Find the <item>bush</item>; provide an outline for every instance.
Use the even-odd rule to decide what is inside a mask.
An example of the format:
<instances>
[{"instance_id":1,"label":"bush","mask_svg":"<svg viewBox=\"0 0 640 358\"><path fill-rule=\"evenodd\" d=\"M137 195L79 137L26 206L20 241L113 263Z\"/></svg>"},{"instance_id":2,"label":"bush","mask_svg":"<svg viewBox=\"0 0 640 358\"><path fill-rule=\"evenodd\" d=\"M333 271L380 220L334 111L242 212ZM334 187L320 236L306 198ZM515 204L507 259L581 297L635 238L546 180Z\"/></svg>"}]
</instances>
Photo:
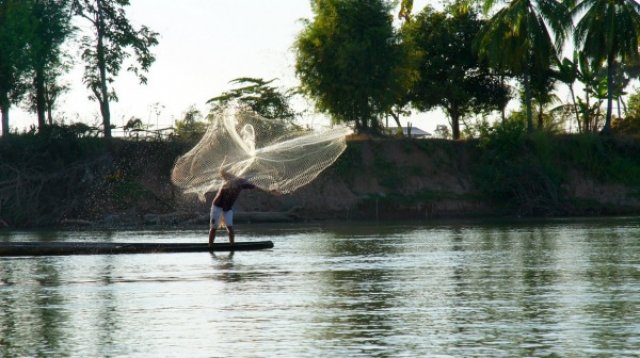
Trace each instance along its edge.
<instances>
[{"instance_id":1,"label":"bush","mask_svg":"<svg viewBox=\"0 0 640 358\"><path fill-rule=\"evenodd\" d=\"M547 134L543 133L537 133L531 137L527 135L526 126L523 122L512 120L500 125L487 128L481 134L479 145L481 153L475 173L476 183L483 194L488 198L511 212L516 212L522 215L548 215L561 213L565 210L561 205L563 176L553 160L553 148Z\"/></svg>"}]
</instances>

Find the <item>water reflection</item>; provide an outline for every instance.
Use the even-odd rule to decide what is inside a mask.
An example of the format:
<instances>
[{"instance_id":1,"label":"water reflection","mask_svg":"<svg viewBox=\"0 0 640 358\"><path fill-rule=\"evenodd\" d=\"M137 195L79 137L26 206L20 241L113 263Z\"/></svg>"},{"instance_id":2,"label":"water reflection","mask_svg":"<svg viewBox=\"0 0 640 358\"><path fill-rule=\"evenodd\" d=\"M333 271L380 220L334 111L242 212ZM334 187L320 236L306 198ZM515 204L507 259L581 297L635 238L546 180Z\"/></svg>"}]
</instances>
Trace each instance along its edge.
<instances>
[{"instance_id":1,"label":"water reflection","mask_svg":"<svg viewBox=\"0 0 640 358\"><path fill-rule=\"evenodd\" d=\"M233 257L235 253L232 251L223 254L212 252L210 253L212 265L213 278L223 281L230 282L239 282L242 278L242 273L235 271L234 266Z\"/></svg>"},{"instance_id":2,"label":"water reflection","mask_svg":"<svg viewBox=\"0 0 640 358\"><path fill-rule=\"evenodd\" d=\"M638 284L640 280L637 251L629 250L630 242L624 233L616 230L607 230L599 233L591 232L587 234L589 244L585 253L588 261L588 267L585 273L587 281L587 289L591 296L589 300L583 303L584 310L589 318L586 322L584 329L588 331L596 345L596 351L602 354L611 354L616 351L622 350L637 353L637 339L640 329L637 324L637 312L640 312L640 302L629 294L640 295Z\"/></svg>"},{"instance_id":3,"label":"water reflection","mask_svg":"<svg viewBox=\"0 0 640 358\"><path fill-rule=\"evenodd\" d=\"M2 356L47 356L52 351L69 354L64 343L66 337L63 328L67 323L67 315L60 308L64 306L64 298L56 288L60 283L60 274L56 265L47 260L0 260L0 275L3 284L0 288L0 331ZM17 287L26 286L24 290ZM31 279L25 282L25 277Z\"/></svg>"},{"instance_id":4,"label":"water reflection","mask_svg":"<svg viewBox=\"0 0 640 358\"><path fill-rule=\"evenodd\" d=\"M386 237L376 228L364 228L375 236L357 235L344 229L322 235L315 243L310 243L318 256L313 274L313 291L317 305L310 310L311 316L307 319L313 323L305 327L305 339L322 343L326 349L344 356L353 356L366 353L379 355L387 349L386 337L393 335L394 325L387 320L389 309L393 306L394 274L393 269L380 264L390 260L397 250L393 238ZM342 345L340 349L335 345Z\"/></svg>"},{"instance_id":5,"label":"water reflection","mask_svg":"<svg viewBox=\"0 0 640 358\"><path fill-rule=\"evenodd\" d=\"M418 356L632 356L640 350L640 243L637 224L607 226L565 222L561 225L446 225L434 227L403 225L311 228L308 232L258 230L244 239L274 240L276 249L257 252L25 258L0 258L0 356L207 356ZM141 233L2 233L0 240L184 240L201 239L201 233Z\"/></svg>"}]
</instances>

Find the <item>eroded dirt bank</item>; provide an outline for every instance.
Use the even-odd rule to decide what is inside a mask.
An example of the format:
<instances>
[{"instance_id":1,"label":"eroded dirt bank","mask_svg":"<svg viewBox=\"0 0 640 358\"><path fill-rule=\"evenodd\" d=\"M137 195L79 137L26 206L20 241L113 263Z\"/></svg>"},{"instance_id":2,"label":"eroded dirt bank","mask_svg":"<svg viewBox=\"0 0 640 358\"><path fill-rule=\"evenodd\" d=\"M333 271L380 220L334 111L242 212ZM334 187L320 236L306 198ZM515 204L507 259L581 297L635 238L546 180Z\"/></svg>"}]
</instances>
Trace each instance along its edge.
<instances>
[{"instance_id":1,"label":"eroded dirt bank","mask_svg":"<svg viewBox=\"0 0 640 358\"><path fill-rule=\"evenodd\" d=\"M588 215L640 214L639 187L599 178L578 167L566 162L555 164L565 170L559 179L549 179L537 169L533 172L540 181L559 180L555 188L548 189L550 184L545 184L544 189L521 187L512 189L513 201L506 190L507 200L493 198L487 194L486 185L508 186L512 181L489 183L478 173L485 169L487 153L476 141L456 142L440 140L412 140L378 139L350 142L347 150L336 163L309 185L290 195L276 197L257 191L244 191L235 207L238 221L268 221L333 219L342 220L411 218L428 220L442 218L503 216ZM139 179L142 186L170 205L146 209L135 207L130 208L123 215L148 225L158 224L207 223L207 203L200 203L195 197L183 195L168 183L168 173L145 170ZM117 213L109 219L115 223L123 219ZM536 201L530 208L528 204L522 205L521 201ZM532 161L531 166L536 167L535 159L523 158ZM524 185L533 185L523 178ZM523 192L532 194L522 198ZM527 172L515 174L527 176Z\"/></svg>"},{"instance_id":2,"label":"eroded dirt bank","mask_svg":"<svg viewBox=\"0 0 640 358\"><path fill-rule=\"evenodd\" d=\"M332 219L342 220L407 218L429 220L439 218L466 217L639 214L640 209L640 145L635 141L603 143L598 138L585 140L568 137L553 139L539 152L540 143L529 141L515 150L485 146L477 141L382 139L351 141L345 153L313 182L292 194L278 197L257 191L244 191L235 207L237 221L270 221ZM3 186L0 190L0 225L7 227L59 226L109 226L201 225L207 222L209 204L198 201L195 196L184 195L170 183L171 166L179 154L188 149L188 145L168 142L139 142L121 141L110 151L92 150L79 160L59 161L46 157L42 160L52 167L40 172L8 162L4 162ZM14 163L23 163L18 155Z\"/></svg>"}]
</instances>

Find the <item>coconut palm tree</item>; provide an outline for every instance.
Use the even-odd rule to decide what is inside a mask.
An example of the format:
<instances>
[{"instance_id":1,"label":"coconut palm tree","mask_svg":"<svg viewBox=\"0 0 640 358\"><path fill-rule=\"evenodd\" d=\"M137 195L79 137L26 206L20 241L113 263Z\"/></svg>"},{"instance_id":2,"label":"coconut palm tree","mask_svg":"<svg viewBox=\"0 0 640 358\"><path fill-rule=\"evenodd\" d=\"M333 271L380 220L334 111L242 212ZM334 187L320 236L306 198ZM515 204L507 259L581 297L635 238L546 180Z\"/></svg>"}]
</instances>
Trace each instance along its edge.
<instances>
[{"instance_id":1,"label":"coconut palm tree","mask_svg":"<svg viewBox=\"0 0 640 358\"><path fill-rule=\"evenodd\" d=\"M527 117L528 131L533 131L532 109L531 76L533 71L540 72L546 72L556 60L558 54L564 42L568 30L571 26L570 13L568 9L563 3L556 0L512 0L494 14L479 35L479 48L480 56L487 59L493 65L500 68L505 68L522 77L525 91L525 102ZM485 0L484 5L485 14L494 8L496 0Z\"/></svg>"},{"instance_id":2,"label":"coconut palm tree","mask_svg":"<svg viewBox=\"0 0 640 358\"><path fill-rule=\"evenodd\" d=\"M601 133L608 134L611 130L611 122L613 98L615 90L615 79L616 67L620 64L630 60L636 60L639 56L638 50L640 31L640 5L634 0L580 0L572 12L573 18L578 20L574 34L576 46L584 53L591 58L598 64L606 62L607 76L607 109L605 123Z\"/></svg>"}]
</instances>

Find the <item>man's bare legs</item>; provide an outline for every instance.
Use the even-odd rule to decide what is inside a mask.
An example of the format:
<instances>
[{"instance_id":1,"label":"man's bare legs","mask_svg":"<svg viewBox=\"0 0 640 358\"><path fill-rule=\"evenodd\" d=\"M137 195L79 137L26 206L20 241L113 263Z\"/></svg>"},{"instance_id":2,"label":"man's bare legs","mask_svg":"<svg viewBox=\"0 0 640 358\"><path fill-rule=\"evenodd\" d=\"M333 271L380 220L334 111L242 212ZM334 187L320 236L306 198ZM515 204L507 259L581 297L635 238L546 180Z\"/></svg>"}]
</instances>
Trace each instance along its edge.
<instances>
[{"instance_id":1,"label":"man's bare legs","mask_svg":"<svg viewBox=\"0 0 640 358\"><path fill-rule=\"evenodd\" d=\"M216 228L211 227L209 231L209 248L211 249L213 246L216 234ZM235 233L232 226L228 226L227 225L226 229L228 234L230 244L234 245Z\"/></svg>"},{"instance_id":2,"label":"man's bare legs","mask_svg":"<svg viewBox=\"0 0 640 358\"><path fill-rule=\"evenodd\" d=\"M235 234L235 233L232 226L227 226L227 230L230 244L232 245L234 244Z\"/></svg>"},{"instance_id":3,"label":"man's bare legs","mask_svg":"<svg viewBox=\"0 0 640 358\"><path fill-rule=\"evenodd\" d=\"M210 250L213 246L213 244L215 239L216 233L216 229L215 227L211 227L209 231L209 243L208 243Z\"/></svg>"}]
</instances>

